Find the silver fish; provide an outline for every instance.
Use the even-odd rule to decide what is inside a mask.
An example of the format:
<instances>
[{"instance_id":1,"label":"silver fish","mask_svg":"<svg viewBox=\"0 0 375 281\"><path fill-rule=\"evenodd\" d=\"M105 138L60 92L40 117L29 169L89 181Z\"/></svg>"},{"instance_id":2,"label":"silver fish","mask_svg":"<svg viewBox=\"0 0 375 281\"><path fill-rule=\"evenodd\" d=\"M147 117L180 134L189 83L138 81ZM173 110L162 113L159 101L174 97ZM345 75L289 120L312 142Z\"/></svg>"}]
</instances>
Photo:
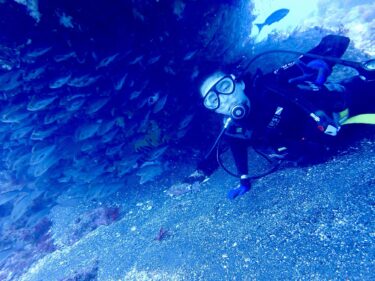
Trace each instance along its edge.
<instances>
[{"instance_id":1,"label":"silver fish","mask_svg":"<svg viewBox=\"0 0 375 281\"><path fill-rule=\"evenodd\" d=\"M96 150L96 148L100 145L100 141L99 139L95 139L91 138L91 139L84 140L81 146L80 150L83 152L88 152Z\"/></svg>"},{"instance_id":2,"label":"silver fish","mask_svg":"<svg viewBox=\"0 0 375 281\"><path fill-rule=\"evenodd\" d=\"M114 146L108 146L105 153L108 156L119 155L121 152L124 145L124 143L119 144Z\"/></svg>"},{"instance_id":3,"label":"silver fish","mask_svg":"<svg viewBox=\"0 0 375 281\"><path fill-rule=\"evenodd\" d=\"M133 65L138 63L142 60L144 56L142 55L141 55L137 57L133 60L128 63L131 65Z\"/></svg>"},{"instance_id":4,"label":"silver fish","mask_svg":"<svg viewBox=\"0 0 375 281\"><path fill-rule=\"evenodd\" d=\"M56 149L56 145L52 145L39 147L42 145L35 145L32 150L32 154L30 160L30 165L34 165L44 161L49 157L50 157L55 150Z\"/></svg>"},{"instance_id":5,"label":"silver fish","mask_svg":"<svg viewBox=\"0 0 375 281\"><path fill-rule=\"evenodd\" d=\"M58 55L54 56L54 60L59 63L60 62L65 61L71 58L76 57L76 53L74 51L66 54L60 55Z\"/></svg>"},{"instance_id":6,"label":"silver fish","mask_svg":"<svg viewBox=\"0 0 375 281\"><path fill-rule=\"evenodd\" d=\"M113 140L119 131L119 129L117 128L113 130L102 136L101 140L103 143L107 143L113 141Z\"/></svg>"},{"instance_id":7,"label":"silver fish","mask_svg":"<svg viewBox=\"0 0 375 281\"><path fill-rule=\"evenodd\" d=\"M72 111L76 111L80 109L86 101L86 99L82 97L81 97L74 99L68 102L65 106L66 110L72 112Z\"/></svg>"},{"instance_id":8,"label":"silver fish","mask_svg":"<svg viewBox=\"0 0 375 281\"><path fill-rule=\"evenodd\" d=\"M54 126L46 129L45 128L39 129L34 129L30 137L31 140L43 140L47 138L53 134L53 133L59 129L59 126Z\"/></svg>"},{"instance_id":9,"label":"silver fish","mask_svg":"<svg viewBox=\"0 0 375 281\"><path fill-rule=\"evenodd\" d=\"M16 190L12 190L14 191L11 191L0 193L0 206L5 204L10 201L18 197L20 193L20 191Z\"/></svg>"},{"instance_id":10,"label":"silver fish","mask_svg":"<svg viewBox=\"0 0 375 281\"><path fill-rule=\"evenodd\" d=\"M105 58L100 62L96 68L97 69L108 66L108 65L114 61L119 54L117 53L113 55Z\"/></svg>"},{"instance_id":11,"label":"silver fish","mask_svg":"<svg viewBox=\"0 0 375 281\"><path fill-rule=\"evenodd\" d=\"M59 21L60 25L61 25L67 28L74 28L73 22L73 18L72 17L68 15L63 12L62 13L57 15L59 16Z\"/></svg>"},{"instance_id":12,"label":"silver fish","mask_svg":"<svg viewBox=\"0 0 375 281\"><path fill-rule=\"evenodd\" d=\"M108 97L102 97L104 98L99 98L99 99L92 103L87 106L85 112L88 114L92 114L97 112L102 108L108 103L109 99Z\"/></svg>"},{"instance_id":13,"label":"silver fish","mask_svg":"<svg viewBox=\"0 0 375 281\"><path fill-rule=\"evenodd\" d=\"M183 60L187 61L188 60L192 59L195 55L197 52L197 50L189 52L184 56Z\"/></svg>"},{"instance_id":14,"label":"silver fish","mask_svg":"<svg viewBox=\"0 0 375 281\"><path fill-rule=\"evenodd\" d=\"M156 93L148 97L147 102L149 106L151 106L157 102L159 100L160 96L160 92L156 92Z\"/></svg>"},{"instance_id":15,"label":"silver fish","mask_svg":"<svg viewBox=\"0 0 375 281\"><path fill-rule=\"evenodd\" d=\"M123 77L114 84L114 87L116 91L120 91L122 89L128 75L127 72Z\"/></svg>"},{"instance_id":16,"label":"silver fish","mask_svg":"<svg viewBox=\"0 0 375 281\"><path fill-rule=\"evenodd\" d=\"M30 166L28 170L28 173L33 176L35 177L39 177L46 173L47 171L59 161L59 158L58 158L54 156L50 156L43 161L33 166Z\"/></svg>"},{"instance_id":17,"label":"silver fish","mask_svg":"<svg viewBox=\"0 0 375 281\"><path fill-rule=\"evenodd\" d=\"M190 124L194 117L194 114L191 114L187 116L180 122L178 129L180 130L185 128Z\"/></svg>"},{"instance_id":18,"label":"silver fish","mask_svg":"<svg viewBox=\"0 0 375 281\"><path fill-rule=\"evenodd\" d=\"M91 77L90 75L84 75L84 76L73 78L69 81L66 83L70 86L79 88L86 87L96 82L100 77L100 76Z\"/></svg>"},{"instance_id":19,"label":"silver fish","mask_svg":"<svg viewBox=\"0 0 375 281\"><path fill-rule=\"evenodd\" d=\"M127 174L131 172L136 169L137 165L137 161L139 157L140 156L134 155L126 155L124 156L123 156L122 160L115 162L114 165L117 171L117 176L121 178L122 176Z\"/></svg>"},{"instance_id":20,"label":"silver fish","mask_svg":"<svg viewBox=\"0 0 375 281\"><path fill-rule=\"evenodd\" d=\"M10 137L10 140L18 140L22 139L28 135L33 130L34 126L30 125L32 126L25 126L17 129L13 131Z\"/></svg>"},{"instance_id":21,"label":"silver fish","mask_svg":"<svg viewBox=\"0 0 375 281\"><path fill-rule=\"evenodd\" d=\"M140 177L140 184L142 185L148 182L155 180L156 177L160 176L163 172L163 168L159 162L148 165L145 165L140 168L140 170L135 174Z\"/></svg>"},{"instance_id":22,"label":"silver fish","mask_svg":"<svg viewBox=\"0 0 375 281\"><path fill-rule=\"evenodd\" d=\"M33 96L31 100L28 104L27 106L27 110L32 111L37 111L46 109L49 105L53 103L53 101L57 99L57 96L54 96L42 98L40 99L39 97Z\"/></svg>"},{"instance_id":23,"label":"silver fish","mask_svg":"<svg viewBox=\"0 0 375 281\"><path fill-rule=\"evenodd\" d=\"M24 194L18 198L15 202L14 207L10 216L10 218L13 223L17 221L27 212L32 205L33 201L43 193L43 191L34 190L33 192Z\"/></svg>"},{"instance_id":24,"label":"silver fish","mask_svg":"<svg viewBox=\"0 0 375 281\"><path fill-rule=\"evenodd\" d=\"M162 147L157 149L153 151L149 154L147 159L149 160L147 161L154 161L161 157L166 151L168 147L169 146L164 146Z\"/></svg>"},{"instance_id":25,"label":"silver fish","mask_svg":"<svg viewBox=\"0 0 375 281\"><path fill-rule=\"evenodd\" d=\"M42 73L44 73L46 69L44 65L43 67L40 67L28 72L24 75L23 79L26 81L31 81L36 79L40 77Z\"/></svg>"},{"instance_id":26,"label":"silver fish","mask_svg":"<svg viewBox=\"0 0 375 281\"><path fill-rule=\"evenodd\" d=\"M132 100L138 98L142 92L140 91L133 91L130 96L130 100Z\"/></svg>"},{"instance_id":27,"label":"silver fish","mask_svg":"<svg viewBox=\"0 0 375 281\"><path fill-rule=\"evenodd\" d=\"M21 70L17 70L19 71L8 72L0 76L0 91L8 91L13 90L17 88L22 85L23 81L22 77L23 73Z\"/></svg>"},{"instance_id":28,"label":"silver fish","mask_svg":"<svg viewBox=\"0 0 375 281\"><path fill-rule=\"evenodd\" d=\"M53 47L49 47L45 48L39 48L26 54L26 57L34 58L39 57L45 54L51 50L52 48Z\"/></svg>"},{"instance_id":29,"label":"silver fish","mask_svg":"<svg viewBox=\"0 0 375 281\"><path fill-rule=\"evenodd\" d=\"M57 80L54 81L49 84L49 88L54 89L60 88L61 87L68 83L68 82L71 78L71 74L68 74L68 75L57 79Z\"/></svg>"},{"instance_id":30,"label":"silver fish","mask_svg":"<svg viewBox=\"0 0 375 281\"><path fill-rule=\"evenodd\" d=\"M159 98L159 99L155 104L154 108L153 109L153 113L156 113L162 110L164 107L166 103L168 96L169 95L164 95L163 97Z\"/></svg>"},{"instance_id":31,"label":"silver fish","mask_svg":"<svg viewBox=\"0 0 375 281\"><path fill-rule=\"evenodd\" d=\"M8 105L4 110L0 112L0 121L4 123L18 123L22 121L30 116L30 112L27 112L23 110L23 104L19 104L17 105Z\"/></svg>"},{"instance_id":32,"label":"silver fish","mask_svg":"<svg viewBox=\"0 0 375 281\"><path fill-rule=\"evenodd\" d=\"M57 111L53 111L46 114L44 118L44 124L47 125L57 122L62 124L65 123L70 120L71 116L72 117L70 112L63 110L59 110Z\"/></svg>"},{"instance_id":33,"label":"silver fish","mask_svg":"<svg viewBox=\"0 0 375 281\"><path fill-rule=\"evenodd\" d=\"M75 138L77 141L81 141L92 137L96 134L100 126L100 124L98 123L87 123L89 124L85 124L77 128L76 132L75 133Z\"/></svg>"},{"instance_id":34,"label":"silver fish","mask_svg":"<svg viewBox=\"0 0 375 281\"><path fill-rule=\"evenodd\" d=\"M90 200L97 199L107 198L125 186L123 182L117 182L112 179L108 178L107 181L104 182L91 185L89 190L85 194L85 196L86 200Z\"/></svg>"},{"instance_id":35,"label":"silver fish","mask_svg":"<svg viewBox=\"0 0 375 281\"><path fill-rule=\"evenodd\" d=\"M21 171L27 167L29 166L29 164L31 157L32 154L30 153L26 153L22 155L21 156L16 158L13 162L11 167L12 169L12 171Z\"/></svg>"},{"instance_id":36,"label":"silver fish","mask_svg":"<svg viewBox=\"0 0 375 281\"><path fill-rule=\"evenodd\" d=\"M158 56L151 57L148 61L147 63L149 64L153 64L160 60L161 56L162 55L156 55Z\"/></svg>"},{"instance_id":37,"label":"silver fish","mask_svg":"<svg viewBox=\"0 0 375 281\"><path fill-rule=\"evenodd\" d=\"M116 119L113 119L109 121L106 120L102 122L101 123L97 133L100 136L102 136L109 132L116 124Z\"/></svg>"}]
</instances>

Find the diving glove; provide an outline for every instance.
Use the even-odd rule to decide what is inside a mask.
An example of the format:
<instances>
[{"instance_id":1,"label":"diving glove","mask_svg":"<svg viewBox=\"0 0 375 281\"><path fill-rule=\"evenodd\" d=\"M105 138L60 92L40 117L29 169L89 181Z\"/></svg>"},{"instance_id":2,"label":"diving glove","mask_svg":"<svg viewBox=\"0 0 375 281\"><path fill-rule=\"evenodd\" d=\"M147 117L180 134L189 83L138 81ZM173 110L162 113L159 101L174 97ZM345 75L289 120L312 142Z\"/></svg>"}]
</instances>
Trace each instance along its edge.
<instances>
[{"instance_id":1,"label":"diving glove","mask_svg":"<svg viewBox=\"0 0 375 281\"><path fill-rule=\"evenodd\" d=\"M247 175L242 175L241 178L240 182L240 186L236 188L230 190L227 195L227 198L232 200L239 196L241 196L243 195L251 189L251 185L250 180Z\"/></svg>"},{"instance_id":2,"label":"diving glove","mask_svg":"<svg viewBox=\"0 0 375 281\"><path fill-rule=\"evenodd\" d=\"M314 82L316 85L321 86L325 83L329 75L331 74L332 70L325 61L324 61L320 59L316 59L306 64L301 61L298 61L297 66L299 67L303 74L294 78L289 79L288 82L291 83L300 82L309 80Z\"/></svg>"}]
</instances>

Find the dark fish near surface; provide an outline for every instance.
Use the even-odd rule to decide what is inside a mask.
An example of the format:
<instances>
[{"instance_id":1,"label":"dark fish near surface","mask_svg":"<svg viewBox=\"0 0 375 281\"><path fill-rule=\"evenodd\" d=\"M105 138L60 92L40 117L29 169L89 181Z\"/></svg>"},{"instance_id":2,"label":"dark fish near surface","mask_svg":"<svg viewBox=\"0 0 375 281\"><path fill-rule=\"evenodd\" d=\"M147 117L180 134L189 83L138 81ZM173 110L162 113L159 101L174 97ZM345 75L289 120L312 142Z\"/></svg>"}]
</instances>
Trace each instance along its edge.
<instances>
[{"instance_id":1,"label":"dark fish near surface","mask_svg":"<svg viewBox=\"0 0 375 281\"><path fill-rule=\"evenodd\" d=\"M281 20L282 19L289 13L289 9L284 9L286 8L277 10L267 17L267 18L264 22L264 23L259 24L255 24L258 28L260 33L263 27L267 25L270 25Z\"/></svg>"}]
</instances>

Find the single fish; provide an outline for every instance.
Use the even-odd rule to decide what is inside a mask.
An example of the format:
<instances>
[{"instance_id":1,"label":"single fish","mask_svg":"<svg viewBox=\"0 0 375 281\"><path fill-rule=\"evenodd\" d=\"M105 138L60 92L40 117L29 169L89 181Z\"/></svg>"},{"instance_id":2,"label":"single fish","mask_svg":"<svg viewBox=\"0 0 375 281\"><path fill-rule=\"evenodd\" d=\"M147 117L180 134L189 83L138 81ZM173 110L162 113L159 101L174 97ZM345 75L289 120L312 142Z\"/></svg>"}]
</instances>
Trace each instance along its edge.
<instances>
[{"instance_id":1,"label":"single fish","mask_svg":"<svg viewBox=\"0 0 375 281\"><path fill-rule=\"evenodd\" d=\"M163 109L166 103L168 95L166 95L160 98L159 99L155 104L153 109L153 113L157 113Z\"/></svg>"},{"instance_id":2,"label":"single fish","mask_svg":"<svg viewBox=\"0 0 375 281\"><path fill-rule=\"evenodd\" d=\"M131 61L128 63L131 65L133 65L138 63L142 60L144 56L142 55L139 56L135 58Z\"/></svg>"},{"instance_id":3,"label":"single fish","mask_svg":"<svg viewBox=\"0 0 375 281\"><path fill-rule=\"evenodd\" d=\"M34 96L33 96L31 100L27 106L27 110L32 111L37 111L45 109L58 97L56 96L48 97L40 99L38 97Z\"/></svg>"},{"instance_id":4,"label":"single fish","mask_svg":"<svg viewBox=\"0 0 375 281\"><path fill-rule=\"evenodd\" d=\"M44 120L44 124L47 125L51 124L55 122L62 124L67 123L68 120L72 118L71 113L65 110L60 110L56 111L49 112L45 115Z\"/></svg>"},{"instance_id":5,"label":"single fish","mask_svg":"<svg viewBox=\"0 0 375 281\"><path fill-rule=\"evenodd\" d=\"M106 105L109 100L109 97L103 97L105 98L100 98L87 106L85 112L88 114L92 114L97 112Z\"/></svg>"},{"instance_id":6,"label":"single fish","mask_svg":"<svg viewBox=\"0 0 375 281\"><path fill-rule=\"evenodd\" d=\"M91 138L84 141L83 142L80 148L81 151L84 152L91 152L96 150L100 144L100 140Z\"/></svg>"},{"instance_id":7,"label":"single fish","mask_svg":"<svg viewBox=\"0 0 375 281\"><path fill-rule=\"evenodd\" d=\"M162 55L159 55L152 57L148 60L148 64L153 64L160 60L161 56Z\"/></svg>"},{"instance_id":8,"label":"single fish","mask_svg":"<svg viewBox=\"0 0 375 281\"><path fill-rule=\"evenodd\" d=\"M30 112L27 112L23 110L23 104L19 104L17 105L8 105L8 106L4 108L4 110L0 112L0 121L4 123L19 123L25 119L30 116Z\"/></svg>"},{"instance_id":9,"label":"single fish","mask_svg":"<svg viewBox=\"0 0 375 281\"><path fill-rule=\"evenodd\" d=\"M33 130L34 126L25 126L13 131L10 137L10 140L20 140L27 136L32 130Z\"/></svg>"},{"instance_id":10,"label":"single fish","mask_svg":"<svg viewBox=\"0 0 375 281\"><path fill-rule=\"evenodd\" d=\"M53 134L53 133L59 129L59 127L57 126L52 126L54 127L46 128L34 129L30 137L31 140L43 140L47 138Z\"/></svg>"},{"instance_id":11,"label":"single fish","mask_svg":"<svg viewBox=\"0 0 375 281\"><path fill-rule=\"evenodd\" d=\"M74 28L73 19L72 17L68 15L63 12L62 14L58 14L59 18L59 22L61 26L63 26L67 28Z\"/></svg>"},{"instance_id":12,"label":"single fish","mask_svg":"<svg viewBox=\"0 0 375 281\"><path fill-rule=\"evenodd\" d=\"M46 47L48 48L43 48L35 49L35 50L30 52L26 54L26 57L29 57L34 58L39 57L45 54L51 50L53 48L51 47Z\"/></svg>"},{"instance_id":13,"label":"single fish","mask_svg":"<svg viewBox=\"0 0 375 281\"><path fill-rule=\"evenodd\" d=\"M133 91L130 96L130 100L132 100L138 98L142 92L140 91Z\"/></svg>"},{"instance_id":14,"label":"single fish","mask_svg":"<svg viewBox=\"0 0 375 281\"><path fill-rule=\"evenodd\" d=\"M36 79L40 77L42 73L44 73L46 69L45 66L41 66L43 67L40 67L28 72L26 72L23 78L26 81L31 81Z\"/></svg>"},{"instance_id":15,"label":"single fish","mask_svg":"<svg viewBox=\"0 0 375 281\"><path fill-rule=\"evenodd\" d=\"M161 93L157 92L147 98L147 102L149 106L151 106L157 102L160 96L160 94Z\"/></svg>"},{"instance_id":16,"label":"single fish","mask_svg":"<svg viewBox=\"0 0 375 281\"><path fill-rule=\"evenodd\" d=\"M100 124L98 123L87 123L89 124L85 124L77 128L75 135L76 140L79 141L85 140L90 138L96 134L100 126Z\"/></svg>"},{"instance_id":17,"label":"single fish","mask_svg":"<svg viewBox=\"0 0 375 281\"><path fill-rule=\"evenodd\" d=\"M67 84L71 77L71 74L67 74L69 75L59 78L56 80L50 83L49 86L52 90L53 89L59 88L65 85L66 84Z\"/></svg>"},{"instance_id":18,"label":"single fish","mask_svg":"<svg viewBox=\"0 0 375 281\"><path fill-rule=\"evenodd\" d=\"M106 149L105 155L106 154L108 156L119 155L121 153L122 149L122 148L124 145L124 143L120 143L119 145L112 146L108 146Z\"/></svg>"},{"instance_id":19,"label":"single fish","mask_svg":"<svg viewBox=\"0 0 375 281\"><path fill-rule=\"evenodd\" d=\"M185 128L190 124L194 117L194 114L191 114L187 116L180 122L178 129L180 130Z\"/></svg>"},{"instance_id":20,"label":"single fish","mask_svg":"<svg viewBox=\"0 0 375 281\"><path fill-rule=\"evenodd\" d=\"M97 81L100 77L98 76L92 77L89 75L85 75L83 76L74 78L69 81L68 82L67 84L72 87L83 88L81 87L86 87L92 84Z\"/></svg>"},{"instance_id":21,"label":"single fish","mask_svg":"<svg viewBox=\"0 0 375 281\"><path fill-rule=\"evenodd\" d=\"M159 148L151 152L147 160L150 161L154 161L161 157L165 152L168 148L168 146L164 146L164 147Z\"/></svg>"},{"instance_id":22,"label":"single fish","mask_svg":"<svg viewBox=\"0 0 375 281\"><path fill-rule=\"evenodd\" d=\"M42 145L38 145L38 144L34 146L32 150L32 154L30 160L30 165L35 165L44 161L49 157L51 156L54 151L55 151L56 147L55 145L46 146L41 148L38 148Z\"/></svg>"},{"instance_id":23,"label":"single fish","mask_svg":"<svg viewBox=\"0 0 375 281\"><path fill-rule=\"evenodd\" d=\"M20 191L16 190L12 190L14 191L11 191L0 193L0 206L5 204L10 201L16 198L20 195Z\"/></svg>"},{"instance_id":24,"label":"single fish","mask_svg":"<svg viewBox=\"0 0 375 281\"><path fill-rule=\"evenodd\" d=\"M27 153L23 155L18 157L12 162L11 166L13 171L21 171L30 165L29 164L32 155L31 153Z\"/></svg>"},{"instance_id":25,"label":"single fish","mask_svg":"<svg viewBox=\"0 0 375 281\"><path fill-rule=\"evenodd\" d=\"M112 141L118 133L119 131L119 129L117 128L113 130L102 136L101 140L103 143L107 143Z\"/></svg>"},{"instance_id":26,"label":"single fish","mask_svg":"<svg viewBox=\"0 0 375 281\"><path fill-rule=\"evenodd\" d=\"M100 62L96 68L97 69L108 66L108 65L114 61L119 54L117 53L113 55L105 58Z\"/></svg>"},{"instance_id":27,"label":"single fish","mask_svg":"<svg viewBox=\"0 0 375 281\"><path fill-rule=\"evenodd\" d=\"M114 85L115 90L119 91L120 90L123 88L125 82L128 75L127 72L121 79L117 81Z\"/></svg>"},{"instance_id":28,"label":"single fish","mask_svg":"<svg viewBox=\"0 0 375 281\"><path fill-rule=\"evenodd\" d=\"M15 202L13 210L10 218L12 222L15 222L23 216L33 205L34 200L40 196L45 191L39 190L35 190L28 193L24 194L21 196L19 196Z\"/></svg>"},{"instance_id":29,"label":"single fish","mask_svg":"<svg viewBox=\"0 0 375 281\"><path fill-rule=\"evenodd\" d=\"M76 53L75 52L71 52L66 54L60 55L58 55L54 56L54 58L55 62L59 62L57 63L64 61L65 61L71 58L76 57Z\"/></svg>"},{"instance_id":30,"label":"single fish","mask_svg":"<svg viewBox=\"0 0 375 281\"><path fill-rule=\"evenodd\" d=\"M82 97L79 97L68 101L67 105L66 103L65 106L66 110L72 112L72 111L76 111L80 109L83 105L85 103L86 99Z\"/></svg>"},{"instance_id":31,"label":"single fish","mask_svg":"<svg viewBox=\"0 0 375 281\"><path fill-rule=\"evenodd\" d=\"M60 160L58 157L54 157L54 155L50 155L52 156L48 157L43 161L34 166L30 166L28 170L29 175L31 175L35 177L39 177L45 173Z\"/></svg>"},{"instance_id":32,"label":"single fish","mask_svg":"<svg viewBox=\"0 0 375 281\"><path fill-rule=\"evenodd\" d=\"M198 51L199 50L195 50L190 52L189 52L184 56L183 60L187 61L188 60L192 59Z\"/></svg>"},{"instance_id":33,"label":"single fish","mask_svg":"<svg viewBox=\"0 0 375 281\"><path fill-rule=\"evenodd\" d=\"M286 8L277 10L267 17L267 18L264 22L264 23L259 24L255 24L258 28L260 33L263 27L267 25L270 25L279 21L285 17L289 12L289 9L284 9Z\"/></svg>"},{"instance_id":34,"label":"single fish","mask_svg":"<svg viewBox=\"0 0 375 281\"><path fill-rule=\"evenodd\" d=\"M98 130L97 134L100 136L102 136L109 132L115 125L116 123L116 119L112 119L114 120L106 120L102 121Z\"/></svg>"},{"instance_id":35,"label":"single fish","mask_svg":"<svg viewBox=\"0 0 375 281\"><path fill-rule=\"evenodd\" d=\"M8 72L0 76L0 91L6 91L13 90L17 88L23 84L23 78L22 76L23 72L19 70L19 71Z\"/></svg>"},{"instance_id":36,"label":"single fish","mask_svg":"<svg viewBox=\"0 0 375 281\"><path fill-rule=\"evenodd\" d=\"M159 162L153 162L153 164L146 165L142 166L138 172L135 174L140 177L140 184L142 185L148 182L155 180L155 178L161 175L164 171L163 167L162 166Z\"/></svg>"}]
</instances>

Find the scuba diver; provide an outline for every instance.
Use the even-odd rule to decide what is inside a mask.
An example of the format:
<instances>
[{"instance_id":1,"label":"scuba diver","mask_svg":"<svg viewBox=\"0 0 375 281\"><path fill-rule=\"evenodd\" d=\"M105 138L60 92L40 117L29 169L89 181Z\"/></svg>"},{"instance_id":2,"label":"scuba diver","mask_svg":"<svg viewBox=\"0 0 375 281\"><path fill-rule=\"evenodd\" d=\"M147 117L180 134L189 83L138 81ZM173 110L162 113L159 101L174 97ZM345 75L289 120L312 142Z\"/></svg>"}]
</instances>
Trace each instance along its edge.
<instances>
[{"instance_id":1,"label":"scuba diver","mask_svg":"<svg viewBox=\"0 0 375 281\"><path fill-rule=\"evenodd\" d=\"M375 94L374 59L365 64L340 59L347 48L350 40L346 37L334 35L328 35L323 38L319 45L304 54L291 51L277 51L301 54L298 59L281 67L270 73L264 74L259 70L254 75L237 78L234 74L223 71L216 71L204 79L200 87L200 93L205 108L224 116L223 128L211 149L203 160L199 163L196 171L184 181L189 183L205 179L219 166L215 161L214 151L216 147L216 160L228 173L239 178L239 186L229 191L227 197L233 199L244 194L250 190L252 181L275 171L284 159L300 163L320 158L330 150L343 126L354 123L375 124ZM274 166L269 170L261 175L253 176L248 175L248 154L247 149L250 145ZM336 63L356 68L359 73L355 76L338 83L327 82L327 79ZM230 172L222 163L220 157L220 144L223 137L228 143L236 165L237 173ZM250 64L254 62L257 58L273 51L268 51L250 60Z\"/></svg>"}]
</instances>

